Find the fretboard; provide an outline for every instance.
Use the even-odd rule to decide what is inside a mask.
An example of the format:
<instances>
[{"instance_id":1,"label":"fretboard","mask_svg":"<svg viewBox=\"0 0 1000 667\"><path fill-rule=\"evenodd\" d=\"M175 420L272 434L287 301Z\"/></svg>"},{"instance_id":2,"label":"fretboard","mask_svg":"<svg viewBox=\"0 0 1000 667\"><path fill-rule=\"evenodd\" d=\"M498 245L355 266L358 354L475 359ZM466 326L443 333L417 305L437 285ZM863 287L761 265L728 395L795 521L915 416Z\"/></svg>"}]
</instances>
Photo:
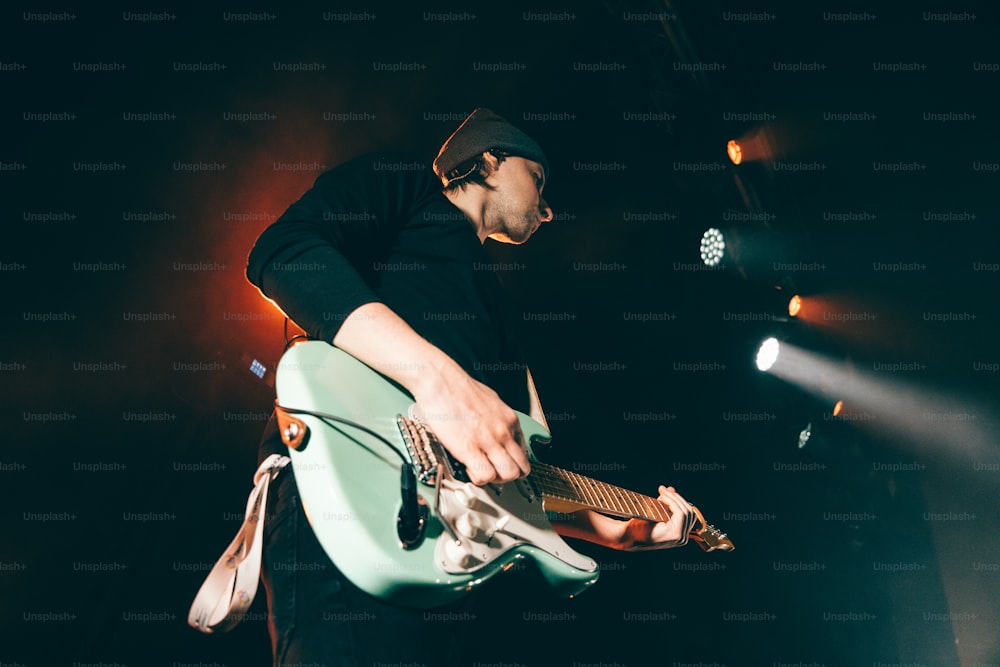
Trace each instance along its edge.
<instances>
[{"instance_id":1,"label":"fretboard","mask_svg":"<svg viewBox=\"0 0 1000 667\"><path fill-rule=\"evenodd\" d=\"M543 497L570 502L607 514L624 518L637 518L653 521L666 521L671 517L668 508L654 498L584 476L561 468L538 462L532 462L532 470L529 478Z\"/></svg>"}]
</instances>

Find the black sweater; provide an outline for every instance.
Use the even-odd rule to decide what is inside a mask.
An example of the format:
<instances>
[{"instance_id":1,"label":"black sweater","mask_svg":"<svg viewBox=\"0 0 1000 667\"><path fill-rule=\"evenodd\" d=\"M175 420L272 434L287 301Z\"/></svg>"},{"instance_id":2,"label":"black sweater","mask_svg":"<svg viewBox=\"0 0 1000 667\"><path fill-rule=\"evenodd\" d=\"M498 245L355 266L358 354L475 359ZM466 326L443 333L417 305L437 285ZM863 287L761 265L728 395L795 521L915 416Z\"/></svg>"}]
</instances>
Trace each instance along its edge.
<instances>
[{"instance_id":1,"label":"black sweater","mask_svg":"<svg viewBox=\"0 0 1000 667\"><path fill-rule=\"evenodd\" d=\"M330 342L347 316L356 308L370 302L384 302L417 332L460 364L471 376L493 388L510 407L528 412L525 364L514 340L494 265L469 221L442 193L440 184L424 161L400 154L379 153L357 157L319 176L312 188L261 234L249 256L246 277L312 337Z\"/></svg>"}]
</instances>

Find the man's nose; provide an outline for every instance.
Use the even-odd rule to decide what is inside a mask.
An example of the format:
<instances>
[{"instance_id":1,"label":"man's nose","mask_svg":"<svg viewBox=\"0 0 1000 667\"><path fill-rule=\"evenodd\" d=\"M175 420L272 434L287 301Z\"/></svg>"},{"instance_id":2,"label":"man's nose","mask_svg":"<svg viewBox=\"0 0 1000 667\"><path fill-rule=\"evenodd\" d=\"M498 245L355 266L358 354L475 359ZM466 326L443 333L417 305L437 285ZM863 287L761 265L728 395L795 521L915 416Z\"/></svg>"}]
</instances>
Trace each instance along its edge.
<instances>
[{"instance_id":1,"label":"man's nose","mask_svg":"<svg viewBox=\"0 0 1000 667\"><path fill-rule=\"evenodd\" d=\"M545 200L541 198L539 209L542 215L541 222L548 222L552 221L553 217L553 212Z\"/></svg>"}]
</instances>

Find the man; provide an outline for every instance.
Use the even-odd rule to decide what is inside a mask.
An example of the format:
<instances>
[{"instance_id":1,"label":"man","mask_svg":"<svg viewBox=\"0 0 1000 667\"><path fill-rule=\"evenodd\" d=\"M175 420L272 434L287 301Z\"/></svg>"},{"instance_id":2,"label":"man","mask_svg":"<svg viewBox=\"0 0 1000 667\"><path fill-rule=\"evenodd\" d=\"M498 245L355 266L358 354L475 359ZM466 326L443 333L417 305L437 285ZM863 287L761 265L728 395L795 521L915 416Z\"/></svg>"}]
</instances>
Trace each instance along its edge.
<instances>
[{"instance_id":1,"label":"man","mask_svg":"<svg viewBox=\"0 0 1000 667\"><path fill-rule=\"evenodd\" d=\"M262 233L248 259L247 278L312 337L333 343L407 389L425 416L425 423L455 458L465 465L472 483L507 482L528 474L531 468L514 408L546 423L533 383L506 322L499 284L483 245L487 238L509 243L525 243L553 214L543 196L549 164L535 141L489 109L475 109L445 142L433 163L434 179L421 164L391 155L363 156L319 176L313 188ZM275 663L362 664L392 660L437 665L456 658L455 642L446 624L423 621L420 612L395 608L354 588L327 559L309 529L289 470L276 480L267 515L263 579L267 593ZM554 525L559 533L619 549L683 546L695 521L692 507L671 488L660 487L659 499L673 512L669 522L621 521L583 510ZM284 450L272 423L262 440L261 457Z\"/></svg>"}]
</instances>

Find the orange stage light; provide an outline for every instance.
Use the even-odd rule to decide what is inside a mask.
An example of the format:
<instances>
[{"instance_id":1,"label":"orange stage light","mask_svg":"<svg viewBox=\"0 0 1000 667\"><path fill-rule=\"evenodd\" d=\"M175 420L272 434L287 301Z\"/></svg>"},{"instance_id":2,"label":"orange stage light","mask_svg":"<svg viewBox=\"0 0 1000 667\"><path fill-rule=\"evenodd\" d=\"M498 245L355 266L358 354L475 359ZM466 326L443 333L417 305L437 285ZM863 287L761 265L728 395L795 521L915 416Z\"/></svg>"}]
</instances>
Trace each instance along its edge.
<instances>
[{"instance_id":1,"label":"orange stage light","mask_svg":"<svg viewBox=\"0 0 1000 667\"><path fill-rule=\"evenodd\" d=\"M798 295L794 295L791 299L788 304L788 312L791 317L797 316L800 311L802 307L802 298Z\"/></svg>"},{"instance_id":2,"label":"orange stage light","mask_svg":"<svg viewBox=\"0 0 1000 667\"><path fill-rule=\"evenodd\" d=\"M742 162L742 149L740 143L735 140L730 140L727 144L727 153L733 164L738 165Z\"/></svg>"}]
</instances>

